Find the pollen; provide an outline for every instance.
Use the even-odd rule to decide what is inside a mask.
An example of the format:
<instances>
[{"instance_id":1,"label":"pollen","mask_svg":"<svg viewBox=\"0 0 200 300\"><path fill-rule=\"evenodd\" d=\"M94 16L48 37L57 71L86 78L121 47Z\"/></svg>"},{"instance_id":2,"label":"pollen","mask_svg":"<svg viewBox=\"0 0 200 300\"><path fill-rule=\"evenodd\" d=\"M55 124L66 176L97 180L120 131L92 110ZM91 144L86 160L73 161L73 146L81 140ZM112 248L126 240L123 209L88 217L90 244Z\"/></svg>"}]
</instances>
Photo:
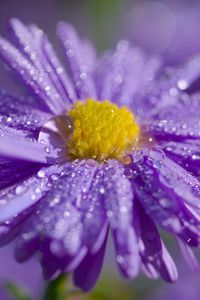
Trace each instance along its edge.
<instances>
[{"instance_id":1,"label":"pollen","mask_svg":"<svg viewBox=\"0 0 200 300\"><path fill-rule=\"evenodd\" d=\"M120 159L130 151L138 142L140 130L133 114L125 107L119 107L108 100L102 101L102 102L91 99L87 99L85 102L81 101L77 101L76 103L69 112L69 116L72 120L73 124L73 131L71 138L68 142L68 151L70 156L75 159L78 158L92 158L101 162L110 159Z\"/></svg>"}]
</instances>

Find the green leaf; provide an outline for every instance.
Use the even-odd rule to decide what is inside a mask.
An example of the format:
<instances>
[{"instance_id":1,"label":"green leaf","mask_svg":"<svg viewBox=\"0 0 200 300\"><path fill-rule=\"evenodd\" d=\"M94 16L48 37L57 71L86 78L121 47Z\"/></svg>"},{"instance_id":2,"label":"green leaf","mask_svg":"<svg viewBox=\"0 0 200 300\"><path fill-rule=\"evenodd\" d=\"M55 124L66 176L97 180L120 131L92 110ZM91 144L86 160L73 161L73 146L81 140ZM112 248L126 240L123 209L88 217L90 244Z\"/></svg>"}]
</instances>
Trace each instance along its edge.
<instances>
[{"instance_id":1,"label":"green leaf","mask_svg":"<svg viewBox=\"0 0 200 300\"><path fill-rule=\"evenodd\" d=\"M14 283L12 282L7 282L6 284L5 282L5 287L8 293L12 296L14 300L31 300L31 297L28 295L27 294L23 289Z\"/></svg>"}]
</instances>

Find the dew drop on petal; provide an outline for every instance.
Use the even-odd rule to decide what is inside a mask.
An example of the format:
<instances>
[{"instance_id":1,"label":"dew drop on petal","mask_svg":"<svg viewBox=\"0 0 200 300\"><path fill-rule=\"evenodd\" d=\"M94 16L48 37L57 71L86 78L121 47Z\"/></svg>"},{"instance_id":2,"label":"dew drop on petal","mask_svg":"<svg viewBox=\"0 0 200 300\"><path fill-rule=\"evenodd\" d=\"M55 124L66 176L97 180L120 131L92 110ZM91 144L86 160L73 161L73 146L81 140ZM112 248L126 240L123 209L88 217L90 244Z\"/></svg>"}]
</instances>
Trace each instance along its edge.
<instances>
[{"instance_id":1,"label":"dew drop on petal","mask_svg":"<svg viewBox=\"0 0 200 300\"><path fill-rule=\"evenodd\" d=\"M44 178L45 176L45 172L43 170L39 170L37 174L38 177L40 178Z\"/></svg>"}]
</instances>

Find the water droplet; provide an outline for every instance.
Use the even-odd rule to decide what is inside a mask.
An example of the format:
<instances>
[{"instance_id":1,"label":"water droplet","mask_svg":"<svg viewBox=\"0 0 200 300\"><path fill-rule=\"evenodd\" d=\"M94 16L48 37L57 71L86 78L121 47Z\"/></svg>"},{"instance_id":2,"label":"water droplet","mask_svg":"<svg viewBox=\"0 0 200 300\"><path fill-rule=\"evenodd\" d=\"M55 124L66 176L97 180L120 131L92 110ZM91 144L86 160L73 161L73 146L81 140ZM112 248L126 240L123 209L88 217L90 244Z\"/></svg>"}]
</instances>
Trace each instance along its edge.
<instances>
[{"instance_id":1,"label":"water droplet","mask_svg":"<svg viewBox=\"0 0 200 300\"><path fill-rule=\"evenodd\" d=\"M20 195L24 193L25 191L25 187L21 185L18 185L15 189L15 193L16 195Z\"/></svg>"},{"instance_id":2,"label":"water droplet","mask_svg":"<svg viewBox=\"0 0 200 300\"><path fill-rule=\"evenodd\" d=\"M192 160L199 160L200 158L200 156L196 154L193 154L192 156Z\"/></svg>"},{"instance_id":3,"label":"water droplet","mask_svg":"<svg viewBox=\"0 0 200 300\"><path fill-rule=\"evenodd\" d=\"M44 178L45 176L45 172L43 170L39 170L37 174L38 177L40 178Z\"/></svg>"},{"instance_id":4,"label":"water droplet","mask_svg":"<svg viewBox=\"0 0 200 300\"><path fill-rule=\"evenodd\" d=\"M100 194L104 194L105 192L105 188L104 187L100 187L99 190Z\"/></svg>"},{"instance_id":5,"label":"water droplet","mask_svg":"<svg viewBox=\"0 0 200 300\"><path fill-rule=\"evenodd\" d=\"M7 120L6 120L9 124L12 120L12 117L7 117Z\"/></svg>"},{"instance_id":6,"label":"water droplet","mask_svg":"<svg viewBox=\"0 0 200 300\"><path fill-rule=\"evenodd\" d=\"M165 208L167 208L171 207L171 203L170 199L165 198L161 198L159 201L160 205Z\"/></svg>"},{"instance_id":7,"label":"water droplet","mask_svg":"<svg viewBox=\"0 0 200 300\"><path fill-rule=\"evenodd\" d=\"M124 173L126 177L130 179L131 178L134 176L134 172L133 169L129 168L126 168Z\"/></svg>"},{"instance_id":8,"label":"water droplet","mask_svg":"<svg viewBox=\"0 0 200 300\"><path fill-rule=\"evenodd\" d=\"M188 84L186 80L182 79L180 79L179 81L178 79L177 85L180 90L184 90L188 88Z\"/></svg>"},{"instance_id":9,"label":"water droplet","mask_svg":"<svg viewBox=\"0 0 200 300\"><path fill-rule=\"evenodd\" d=\"M50 147L45 147L45 152L49 154L50 154Z\"/></svg>"},{"instance_id":10,"label":"water droplet","mask_svg":"<svg viewBox=\"0 0 200 300\"><path fill-rule=\"evenodd\" d=\"M124 259L123 256L119 255L117 255L116 259L119 264L123 264L124 263Z\"/></svg>"},{"instance_id":11,"label":"water droplet","mask_svg":"<svg viewBox=\"0 0 200 300\"><path fill-rule=\"evenodd\" d=\"M38 139L38 141L49 146L50 146L53 140L59 141L60 144L65 144L70 140L72 132L73 132L73 125L72 121L68 115L59 115L61 116L54 117L48 120L44 125L40 131Z\"/></svg>"},{"instance_id":12,"label":"water droplet","mask_svg":"<svg viewBox=\"0 0 200 300\"><path fill-rule=\"evenodd\" d=\"M53 174L50 176L50 179L53 181L55 181L59 179L59 174L55 174L57 173Z\"/></svg>"},{"instance_id":13,"label":"water droplet","mask_svg":"<svg viewBox=\"0 0 200 300\"><path fill-rule=\"evenodd\" d=\"M131 157L127 155L126 155L122 157L120 161L125 165L127 165L131 163L132 161Z\"/></svg>"}]
</instances>

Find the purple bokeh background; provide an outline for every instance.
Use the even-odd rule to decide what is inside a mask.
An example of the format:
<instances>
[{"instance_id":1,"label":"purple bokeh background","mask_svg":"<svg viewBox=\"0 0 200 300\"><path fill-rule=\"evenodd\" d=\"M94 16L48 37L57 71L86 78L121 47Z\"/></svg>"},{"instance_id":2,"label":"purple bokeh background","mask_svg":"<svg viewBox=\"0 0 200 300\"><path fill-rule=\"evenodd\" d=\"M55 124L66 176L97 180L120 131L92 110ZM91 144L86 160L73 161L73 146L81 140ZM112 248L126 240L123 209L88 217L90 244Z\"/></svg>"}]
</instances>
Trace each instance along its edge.
<instances>
[{"instance_id":1,"label":"purple bokeh background","mask_svg":"<svg viewBox=\"0 0 200 300\"><path fill-rule=\"evenodd\" d=\"M44 281L42 277L42 274L40 266L36 260L36 258L31 259L26 263L21 264L17 263L14 259L14 253L13 244L2 248L0 248L0 300L10 300L10 297L6 293L3 285L7 282L11 282L16 284L21 287L30 294L34 297L34 299L38 298L41 294L44 286Z\"/></svg>"}]
</instances>

